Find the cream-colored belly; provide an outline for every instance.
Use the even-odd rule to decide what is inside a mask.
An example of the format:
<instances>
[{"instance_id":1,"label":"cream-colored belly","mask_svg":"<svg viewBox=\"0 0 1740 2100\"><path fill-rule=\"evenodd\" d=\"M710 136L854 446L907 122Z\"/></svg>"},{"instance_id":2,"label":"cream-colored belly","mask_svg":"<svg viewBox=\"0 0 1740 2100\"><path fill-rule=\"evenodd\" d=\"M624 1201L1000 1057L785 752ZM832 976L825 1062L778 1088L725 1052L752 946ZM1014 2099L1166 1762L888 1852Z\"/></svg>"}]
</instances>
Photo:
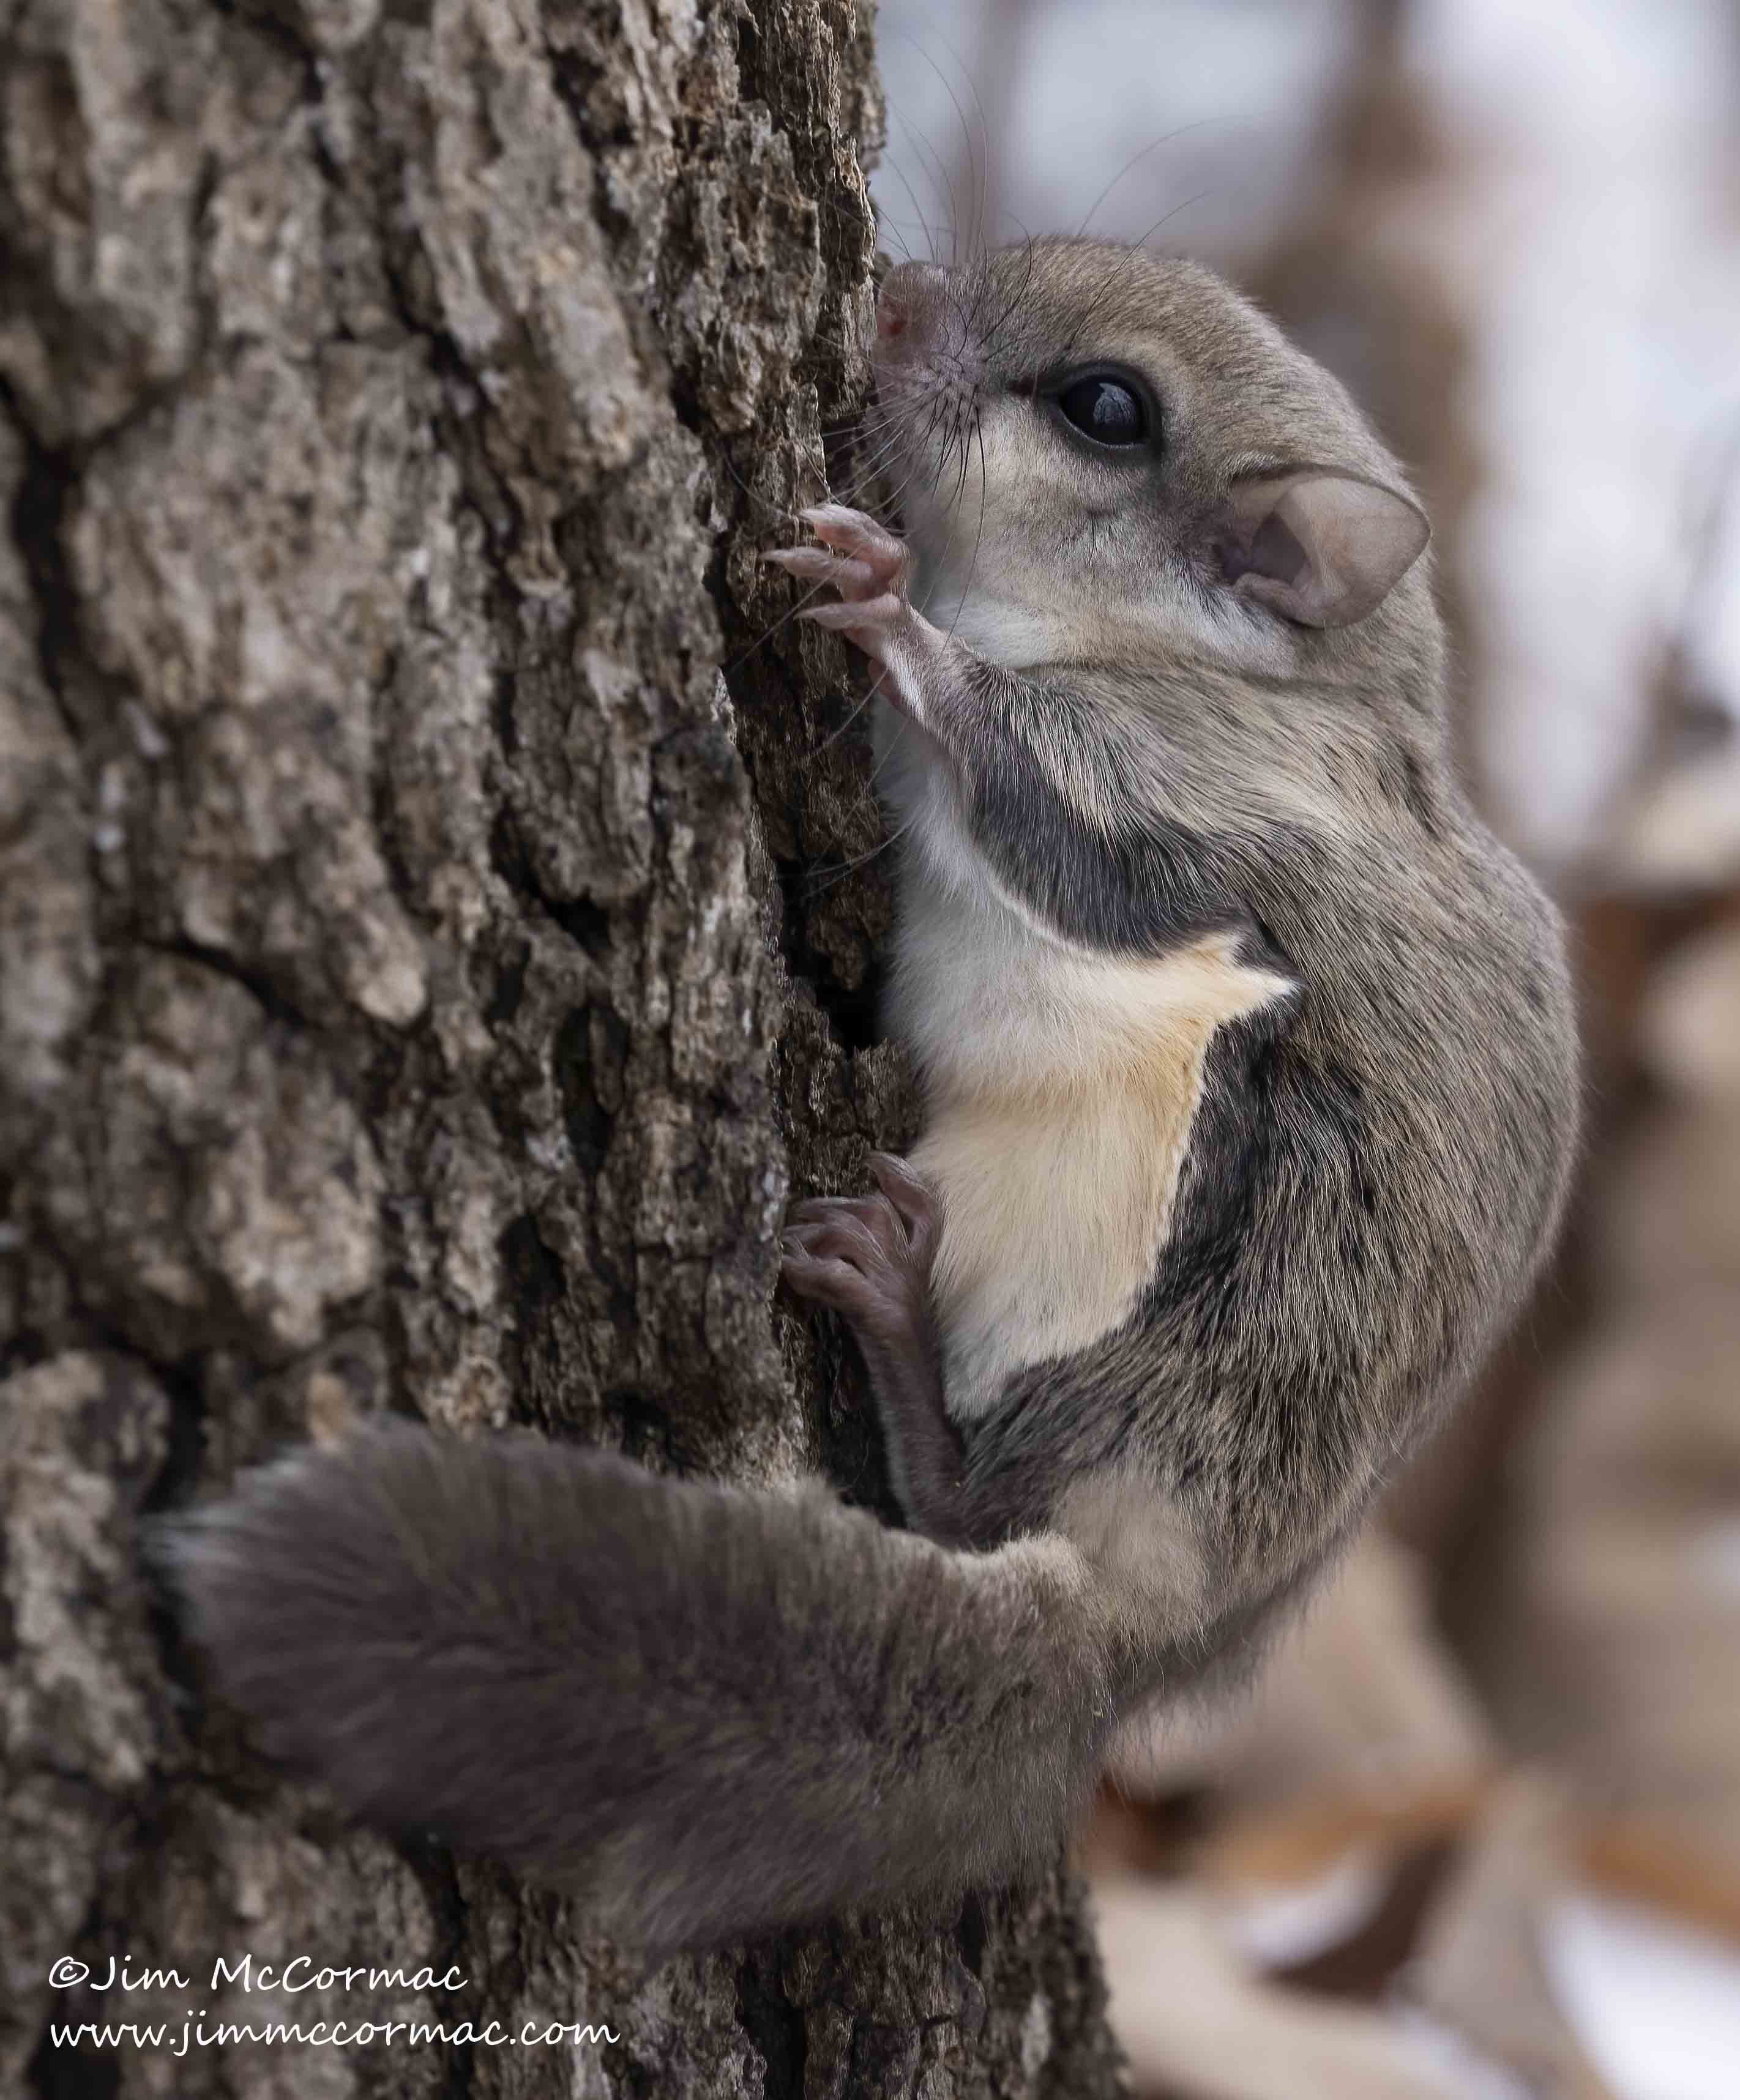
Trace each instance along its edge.
<instances>
[{"instance_id":1,"label":"cream-colored belly","mask_svg":"<svg viewBox=\"0 0 1740 2100\"><path fill-rule=\"evenodd\" d=\"M1082 1349L1124 1322L1154 1274L1164 1246L1201 1094L1208 1053L1217 1028L1289 990L1287 980L1237 963L1230 936L1215 935L1156 962L1136 964L1071 953L1027 955L1018 981L973 986L973 958L956 954L957 1007L952 1030L926 1031L929 1127L912 1158L941 1193L945 1223L932 1282L944 1344L946 1391L951 1413L968 1417L991 1406L1011 1371Z\"/></svg>"}]
</instances>

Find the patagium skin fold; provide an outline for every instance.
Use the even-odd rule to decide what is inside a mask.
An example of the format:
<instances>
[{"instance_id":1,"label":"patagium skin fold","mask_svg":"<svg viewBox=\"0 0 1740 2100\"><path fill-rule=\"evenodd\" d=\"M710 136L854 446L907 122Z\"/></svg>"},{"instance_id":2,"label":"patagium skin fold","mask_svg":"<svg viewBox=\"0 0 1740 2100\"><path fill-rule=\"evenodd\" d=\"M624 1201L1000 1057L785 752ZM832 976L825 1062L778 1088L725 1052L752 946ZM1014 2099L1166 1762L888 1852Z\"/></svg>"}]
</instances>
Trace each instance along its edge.
<instances>
[{"instance_id":1,"label":"patagium skin fold","mask_svg":"<svg viewBox=\"0 0 1740 2100\"><path fill-rule=\"evenodd\" d=\"M788 1284L845 1317L864 1354L908 1530L890 1529L813 1484L779 1493L656 1477L619 1458L516 1435L461 1442L398 1422L280 1461L170 1527L163 1545L218 1689L254 1719L263 1743L388 1827L431 1830L586 1898L601 1926L657 1952L731 1940L839 1910L1017 1877L1052 1857L1124 1718L1246 1667L1265 1626L1330 1564L1397 1461L1454 1400L1518 1303L1552 1240L1575 1145L1577 1043L1560 925L1551 905L1469 809L1446 752L1444 640L1429 587L1427 523L1402 473L1340 386L1230 289L1197 267L1097 241L1049 240L991 253L961 270L903 265L882 288L874 363L903 537L839 505L808 513L815 542L768 558L839 594L807 610L879 664L878 773L902 838L888 1025L914 1057L927 1118L910 1160L877 1159L874 1193L797 1205L784 1240Z\"/></svg>"}]
</instances>

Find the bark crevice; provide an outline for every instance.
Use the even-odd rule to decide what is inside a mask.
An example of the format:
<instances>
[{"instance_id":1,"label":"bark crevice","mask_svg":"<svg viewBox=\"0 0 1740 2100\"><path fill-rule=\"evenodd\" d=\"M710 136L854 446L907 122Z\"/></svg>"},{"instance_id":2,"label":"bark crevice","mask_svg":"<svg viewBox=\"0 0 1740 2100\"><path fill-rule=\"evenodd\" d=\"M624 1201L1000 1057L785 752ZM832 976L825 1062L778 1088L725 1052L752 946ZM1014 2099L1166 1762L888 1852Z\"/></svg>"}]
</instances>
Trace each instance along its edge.
<instances>
[{"instance_id":1,"label":"bark crevice","mask_svg":"<svg viewBox=\"0 0 1740 2100\"><path fill-rule=\"evenodd\" d=\"M16 295L0 316L0 1462L7 1785L0 1811L0 2086L46 2093L988 2094L1111 2091L1111 2053L1069 1887L997 1899L976 1931L951 1918L857 1920L651 1975L587 1935L581 1908L516 1886L490 1867L361 1831L251 1753L232 1717L206 1706L141 1560L142 1526L288 1443L393 1406L470 1435L518 1423L623 1449L657 1468L764 1480L824 1467L848 1495L886 1509L875 1430L838 1339L776 1300L777 1232L791 1190L860 1183L866 1150L910 1136L911 1088L864 1015L890 908L883 856L824 880L877 841L862 744L842 730L863 687L837 642L784 622L787 587L754 560L774 521L819 496L863 395L873 237L861 171L881 124L865 17L837 0L634 11L580 0L285 0L254 7L30 3L0 29L0 244ZM574 2054L456 2045L48 2050L46 2021L245 2019L259 2002L203 1988L216 1953L464 1970L465 1991L400 1993L405 2016L606 2022L621 2040ZM52 1961L126 1953L199 1978L196 1992L51 1986ZM298 2001L307 2018L366 2016L339 1988Z\"/></svg>"}]
</instances>

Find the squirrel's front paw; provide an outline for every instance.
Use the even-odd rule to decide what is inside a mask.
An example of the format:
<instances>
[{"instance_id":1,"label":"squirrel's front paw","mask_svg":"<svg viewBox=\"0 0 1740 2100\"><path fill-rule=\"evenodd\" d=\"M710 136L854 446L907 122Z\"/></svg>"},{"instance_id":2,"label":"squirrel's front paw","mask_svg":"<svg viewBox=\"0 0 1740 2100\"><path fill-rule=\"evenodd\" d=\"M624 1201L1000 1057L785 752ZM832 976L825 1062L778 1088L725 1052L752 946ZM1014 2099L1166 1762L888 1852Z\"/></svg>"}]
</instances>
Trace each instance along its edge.
<instances>
[{"instance_id":1,"label":"squirrel's front paw","mask_svg":"<svg viewBox=\"0 0 1740 2100\"><path fill-rule=\"evenodd\" d=\"M797 575L832 585L841 593L842 602L802 606L797 616L843 633L886 673L878 688L915 721L929 726L931 710L926 695L934 696L947 646L945 638L911 605L906 593L909 562L905 543L860 512L830 504L802 513L824 545L774 551L762 557Z\"/></svg>"},{"instance_id":2,"label":"squirrel's front paw","mask_svg":"<svg viewBox=\"0 0 1740 2100\"><path fill-rule=\"evenodd\" d=\"M904 542L864 514L841 505L829 504L806 509L799 515L823 545L769 551L762 558L797 576L835 585L848 606L862 606L889 596L903 601L909 558ZM806 608L806 617L843 607Z\"/></svg>"}]
</instances>

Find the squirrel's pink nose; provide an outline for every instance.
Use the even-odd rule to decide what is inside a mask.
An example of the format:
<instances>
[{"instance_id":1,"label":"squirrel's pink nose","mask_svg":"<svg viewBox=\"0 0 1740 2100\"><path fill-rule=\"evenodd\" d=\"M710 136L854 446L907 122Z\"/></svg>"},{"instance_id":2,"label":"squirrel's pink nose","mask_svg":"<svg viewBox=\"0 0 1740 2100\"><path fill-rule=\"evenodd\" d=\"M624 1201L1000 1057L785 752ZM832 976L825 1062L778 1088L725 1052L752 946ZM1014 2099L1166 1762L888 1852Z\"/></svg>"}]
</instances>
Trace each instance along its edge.
<instances>
[{"instance_id":1,"label":"squirrel's pink nose","mask_svg":"<svg viewBox=\"0 0 1740 2100\"><path fill-rule=\"evenodd\" d=\"M879 363L894 364L921 355L934 339L947 296L947 271L933 264L908 262L896 267L882 283L877 301L875 354Z\"/></svg>"}]
</instances>

